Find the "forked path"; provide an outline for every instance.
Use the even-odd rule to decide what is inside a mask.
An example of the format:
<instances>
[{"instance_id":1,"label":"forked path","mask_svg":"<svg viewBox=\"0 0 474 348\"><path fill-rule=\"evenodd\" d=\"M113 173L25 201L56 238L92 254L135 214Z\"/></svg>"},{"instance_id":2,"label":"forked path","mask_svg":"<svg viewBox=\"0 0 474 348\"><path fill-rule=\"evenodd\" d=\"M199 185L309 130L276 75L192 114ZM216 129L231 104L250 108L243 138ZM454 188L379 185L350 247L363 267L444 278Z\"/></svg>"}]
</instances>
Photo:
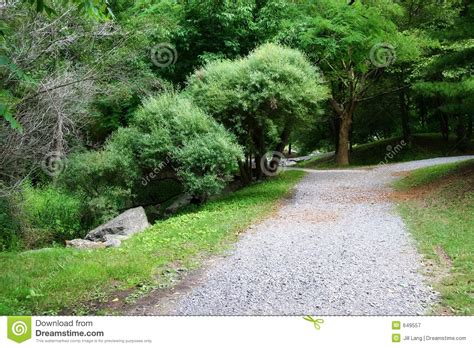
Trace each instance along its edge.
<instances>
[{"instance_id":1,"label":"forked path","mask_svg":"<svg viewBox=\"0 0 474 348\"><path fill-rule=\"evenodd\" d=\"M229 315L297 315L308 314L329 315L405 315L424 314L436 299L436 295L426 282L421 272L421 259L401 218L397 215L393 204L388 198L390 182L396 179L397 173L426 166L457 161L470 158L466 157L441 158L383 166L365 170L311 171L296 187L293 197L284 202L276 215L250 228L226 255L215 260L196 276L191 285L174 291L171 295L133 310L131 314Z\"/></svg>"}]
</instances>

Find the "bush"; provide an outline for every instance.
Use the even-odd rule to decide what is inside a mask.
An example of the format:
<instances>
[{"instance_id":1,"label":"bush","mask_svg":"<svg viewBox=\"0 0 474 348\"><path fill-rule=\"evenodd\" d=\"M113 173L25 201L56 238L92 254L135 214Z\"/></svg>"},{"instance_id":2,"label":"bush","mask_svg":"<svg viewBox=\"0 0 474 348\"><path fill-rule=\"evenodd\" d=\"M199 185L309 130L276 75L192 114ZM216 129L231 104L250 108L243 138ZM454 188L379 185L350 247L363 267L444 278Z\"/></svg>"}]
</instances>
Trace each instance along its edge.
<instances>
[{"instance_id":1,"label":"bush","mask_svg":"<svg viewBox=\"0 0 474 348\"><path fill-rule=\"evenodd\" d=\"M121 131L111 140L110 147L127 147L134 152L138 163L147 171L161 168L164 177L175 174L178 181L182 183L189 193L199 196L205 196L219 192L232 177L237 168L237 161L243 157L241 149L235 142L234 137L215 121L192 103L190 99L177 94L165 94L160 97L149 99L136 114L132 122L133 127Z\"/></svg>"},{"instance_id":2,"label":"bush","mask_svg":"<svg viewBox=\"0 0 474 348\"><path fill-rule=\"evenodd\" d=\"M85 196L89 209L89 220L105 220L117 214L120 210L137 205L152 204L162 199L162 195L155 196L155 202L136 202L137 195L143 198L143 187L150 184L156 190L166 192L172 180L196 197L204 198L221 190L237 169L237 160L242 157L242 152L232 136L224 128L198 108L188 98L172 93L168 93L155 98L150 98L134 115L129 127L118 129L107 142L103 150L79 154L71 157L66 170L59 180L61 185L72 191L79 192Z\"/></svg>"},{"instance_id":3,"label":"bush","mask_svg":"<svg viewBox=\"0 0 474 348\"><path fill-rule=\"evenodd\" d=\"M67 189L68 191L73 192L85 198L85 204L87 208L82 219L84 225L91 226L97 225L106 221L111 218L115 217L124 207L130 206L133 199L132 187L140 176L140 174L137 166L126 150L115 149L113 150L95 151L76 154L71 156L66 169L59 179L59 184Z\"/></svg>"},{"instance_id":4,"label":"bush","mask_svg":"<svg viewBox=\"0 0 474 348\"><path fill-rule=\"evenodd\" d=\"M224 125L237 136L241 145L246 147L247 153L256 155L257 159L270 149L282 152L289 139L292 130L318 117L318 103L327 97L327 90L317 71L300 51L272 44L266 44L258 48L245 58L233 61L226 60L211 62L191 76L186 91L198 105Z\"/></svg>"},{"instance_id":5,"label":"bush","mask_svg":"<svg viewBox=\"0 0 474 348\"><path fill-rule=\"evenodd\" d=\"M63 244L65 240L81 237L83 233L81 221L84 211L84 206L81 198L64 192L53 186L33 187L30 182L25 182L22 186L20 191L0 200L0 250L16 250L24 248L29 249L46 246L56 242Z\"/></svg>"}]
</instances>

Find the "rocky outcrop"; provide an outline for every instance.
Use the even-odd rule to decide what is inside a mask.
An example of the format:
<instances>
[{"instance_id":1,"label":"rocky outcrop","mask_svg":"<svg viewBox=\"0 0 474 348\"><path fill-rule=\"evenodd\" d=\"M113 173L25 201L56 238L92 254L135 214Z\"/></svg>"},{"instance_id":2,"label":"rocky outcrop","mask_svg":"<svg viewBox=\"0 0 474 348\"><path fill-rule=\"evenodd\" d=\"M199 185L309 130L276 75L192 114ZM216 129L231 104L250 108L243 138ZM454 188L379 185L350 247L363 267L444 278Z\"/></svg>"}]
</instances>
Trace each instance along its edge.
<instances>
[{"instance_id":1,"label":"rocky outcrop","mask_svg":"<svg viewBox=\"0 0 474 348\"><path fill-rule=\"evenodd\" d=\"M75 239L70 241L66 241L66 246L81 249L93 249L111 247L118 247L121 245L121 241L128 238L136 233L142 232L145 229L150 226L143 207L135 207L124 212L115 218L99 226L88 233L84 239Z\"/></svg>"},{"instance_id":2,"label":"rocky outcrop","mask_svg":"<svg viewBox=\"0 0 474 348\"><path fill-rule=\"evenodd\" d=\"M122 236L129 237L134 234L143 230L150 226L143 207L135 207L124 212L115 218L103 224L89 232L86 236L85 239L92 241L100 241L105 242L106 240L105 235L114 236Z\"/></svg>"}]
</instances>

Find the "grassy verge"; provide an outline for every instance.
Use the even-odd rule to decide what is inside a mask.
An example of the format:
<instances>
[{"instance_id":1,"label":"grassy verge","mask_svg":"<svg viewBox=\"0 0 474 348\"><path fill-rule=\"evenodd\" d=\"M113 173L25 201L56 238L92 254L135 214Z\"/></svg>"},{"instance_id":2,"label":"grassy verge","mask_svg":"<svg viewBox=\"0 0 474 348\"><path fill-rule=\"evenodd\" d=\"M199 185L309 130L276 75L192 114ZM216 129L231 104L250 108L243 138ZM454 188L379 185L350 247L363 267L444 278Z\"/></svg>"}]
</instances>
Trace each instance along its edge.
<instances>
[{"instance_id":1,"label":"grassy verge","mask_svg":"<svg viewBox=\"0 0 474 348\"><path fill-rule=\"evenodd\" d=\"M354 146L353 151L350 156L351 167L356 166L363 166L376 165L382 162L387 163L402 162L439 157L474 154L474 141L471 141L468 147L465 151L461 152L456 149L456 140L453 136L447 142L442 139L441 135L437 134L413 134L411 145L402 145L400 137L376 141L371 143ZM319 158L299 163L300 167L320 169L328 169L337 167L335 160L335 156Z\"/></svg>"},{"instance_id":2,"label":"grassy verge","mask_svg":"<svg viewBox=\"0 0 474 348\"><path fill-rule=\"evenodd\" d=\"M443 313L463 315L474 315L474 160L466 162L435 166L421 169L415 171L395 184L395 188L402 194L410 198L398 204L401 214L418 243L420 251L424 254L427 259L434 287L440 292L442 297L440 307L435 309L435 313Z\"/></svg>"},{"instance_id":3,"label":"grassy verge","mask_svg":"<svg viewBox=\"0 0 474 348\"><path fill-rule=\"evenodd\" d=\"M0 253L0 315L25 314L55 314L65 310L69 313L84 314L89 310L84 304L92 301L107 302L111 293L128 289L144 289L166 285L169 280L169 273L174 272L177 265L183 269L196 267L199 257L211 253L218 252L236 238L237 234L248 226L271 213L278 203L305 174L297 171L288 171L274 179L248 187L195 209L191 209L167 220L159 222L145 231L124 242L120 248L85 251L61 248L52 248L20 253Z\"/></svg>"}]
</instances>

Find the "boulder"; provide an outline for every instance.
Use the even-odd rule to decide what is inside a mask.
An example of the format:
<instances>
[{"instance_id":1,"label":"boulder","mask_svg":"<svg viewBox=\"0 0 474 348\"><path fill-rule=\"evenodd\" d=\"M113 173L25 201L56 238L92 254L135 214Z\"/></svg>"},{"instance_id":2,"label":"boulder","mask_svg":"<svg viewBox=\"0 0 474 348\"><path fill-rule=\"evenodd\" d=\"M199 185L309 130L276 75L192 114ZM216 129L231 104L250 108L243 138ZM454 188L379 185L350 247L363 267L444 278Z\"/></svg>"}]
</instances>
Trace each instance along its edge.
<instances>
[{"instance_id":1,"label":"boulder","mask_svg":"<svg viewBox=\"0 0 474 348\"><path fill-rule=\"evenodd\" d=\"M104 244L106 248L115 247L119 247L121 244L121 240L119 239L111 238L104 242Z\"/></svg>"},{"instance_id":2,"label":"boulder","mask_svg":"<svg viewBox=\"0 0 474 348\"><path fill-rule=\"evenodd\" d=\"M83 239L76 239L72 240L66 241L66 247L73 247L79 249L96 249L105 248L106 246L104 243L100 242L96 242Z\"/></svg>"},{"instance_id":3,"label":"boulder","mask_svg":"<svg viewBox=\"0 0 474 348\"><path fill-rule=\"evenodd\" d=\"M187 205L189 205L192 200L192 196L188 194L183 194L177 199L169 206L165 209L165 213L166 215L170 215L174 214L181 208Z\"/></svg>"},{"instance_id":4,"label":"boulder","mask_svg":"<svg viewBox=\"0 0 474 348\"><path fill-rule=\"evenodd\" d=\"M137 207L128 210L111 220L99 226L91 231L86 235L85 239L91 241L96 241L105 242L111 239L125 239L136 233L140 232L150 226L143 207Z\"/></svg>"},{"instance_id":5,"label":"boulder","mask_svg":"<svg viewBox=\"0 0 474 348\"><path fill-rule=\"evenodd\" d=\"M104 242L105 241L108 241L113 239L116 240L120 240L120 241L124 240L128 238L128 236L124 235L116 235L108 234L103 237Z\"/></svg>"}]
</instances>

